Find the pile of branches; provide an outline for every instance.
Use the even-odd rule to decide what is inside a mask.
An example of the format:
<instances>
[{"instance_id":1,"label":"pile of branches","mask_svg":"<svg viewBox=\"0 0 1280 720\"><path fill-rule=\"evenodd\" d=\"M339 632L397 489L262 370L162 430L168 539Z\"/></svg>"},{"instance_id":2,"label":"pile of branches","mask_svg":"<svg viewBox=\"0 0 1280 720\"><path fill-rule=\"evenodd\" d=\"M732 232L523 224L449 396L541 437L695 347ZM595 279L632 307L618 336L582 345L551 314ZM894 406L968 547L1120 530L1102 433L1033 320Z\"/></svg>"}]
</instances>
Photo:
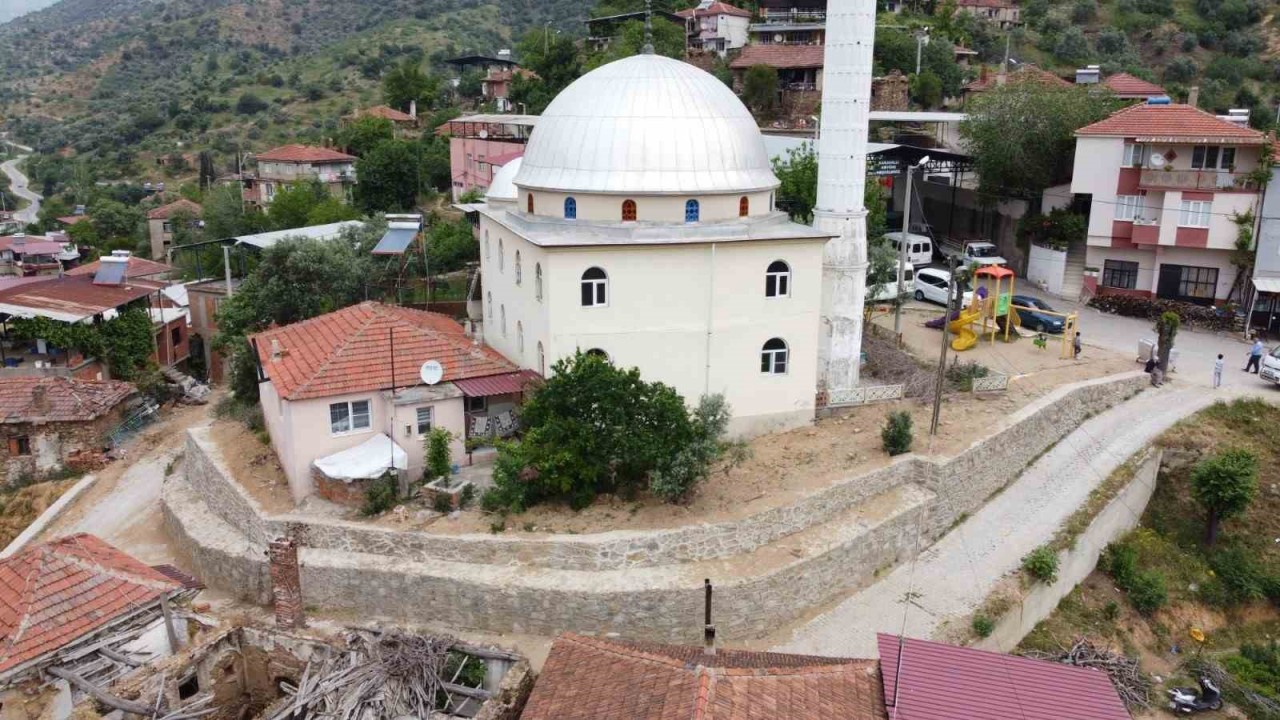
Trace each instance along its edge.
<instances>
[{"instance_id":1,"label":"pile of branches","mask_svg":"<svg viewBox=\"0 0 1280 720\"><path fill-rule=\"evenodd\" d=\"M1204 658L1192 658L1183 663L1182 670L1194 678L1207 677L1233 702L1243 707L1248 712L1248 717L1260 720L1274 720L1280 717L1280 703L1241 684L1236 678L1214 661Z\"/></svg>"},{"instance_id":2,"label":"pile of branches","mask_svg":"<svg viewBox=\"0 0 1280 720\"><path fill-rule=\"evenodd\" d=\"M887 384L902 384L904 388L904 397L919 399L924 402L932 402L937 384L936 371L920 365L911 355L899 348L890 334L871 323L867 323L863 339L862 350L866 357L866 372L878 381Z\"/></svg>"},{"instance_id":3,"label":"pile of branches","mask_svg":"<svg viewBox=\"0 0 1280 720\"><path fill-rule=\"evenodd\" d=\"M292 696L292 700L282 703L266 720L321 716L338 720L362 720L366 718L431 717L441 693L448 690L442 676L449 651L457 641L447 636L414 635L396 631L377 635L355 634L348 638L348 650L306 664L297 688L285 688Z\"/></svg>"},{"instance_id":4,"label":"pile of branches","mask_svg":"<svg viewBox=\"0 0 1280 720\"><path fill-rule=\"evenodd\" d=\"M1152 679L1140 670L1137 660L1098 646L1086 638L1078 638L1070 648L1061 647L1058 652L1029 651L1023 654L1027 657L1102 670L1107 673L1121 698L1129 708L1151 708Z\"/></svg>"},{"instance_id":5,"label":"pile of branches","mask_svg":"<svg viewBox=\"0 0 1280 720\"><path fill-rule=\"evenodd\" d=\"M1154 321L1165 312L1172 311L1179 316L1183 325L1191 328L1203 330L1231 330L1235 322L1235 313L1227 311L1180 301L1113 294L1093 296L1088 305L1102 311L1128 317L1143 318Z\"/></svg>"}]
</instances>

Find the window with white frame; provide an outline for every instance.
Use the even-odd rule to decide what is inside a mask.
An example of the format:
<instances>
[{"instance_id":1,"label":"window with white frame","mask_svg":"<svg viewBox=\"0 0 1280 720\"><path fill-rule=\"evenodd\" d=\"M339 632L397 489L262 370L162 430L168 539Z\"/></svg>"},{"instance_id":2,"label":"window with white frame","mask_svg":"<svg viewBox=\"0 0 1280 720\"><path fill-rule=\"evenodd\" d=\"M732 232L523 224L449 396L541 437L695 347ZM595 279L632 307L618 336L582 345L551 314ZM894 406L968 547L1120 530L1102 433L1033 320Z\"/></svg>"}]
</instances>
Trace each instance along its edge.
<instances>
[{"instance_id":1,"label":"window with white frame","mask_svg":"<svg viewBox=\"0 0 1280 720\"><path fill-rule=\"evenodd\" d=\"M790 293L790 287L791 271L789 266L785 261L777 260L768 265L766 276L766 297L788 297Z\"/></svg>"},{"instance_id":2,"label":"window with white frame","mask_svg":"<svg viewBox=\"0 0 1280 720\"><path fill-rule=\"evenodd\" d=\"M335 435L371 429L371 418L370 401L366 400L333 403L329 405L331 433Z\"/></svg>"},{"instance_id":3,"label":"window with white frame","mask_svg":"<svg viewBox=\"0 0 1280 720\"><path fill-rule=\"evenodd\" d=\"M772 338L763 345L761 356L761 372L767 374L786 374L788 361L788 347L784 340L777 338Z\"/></svg>"},{"instance_id":4,"label":"window with white frame","mask_svg":"<svg viewBox=\"0 0 1280 720\"><path fill-rule=\"evenodd\" d=\"M1126 144L1124 147L1124 154L1123 165L1127 167L1142 167L1145 157L1145 146L1140 144Z\"/></svg>"},{"instance_id":5,"label":"window with white frame","mask_svg":"<svg viewBox=\"0 0 1280 720\"><path fill-rule=\"evenodd\" d=\"M1179 225L1186 227L1209 227L1211 201L1183 200L1181 203Z\"/></svg>"},{"instance_id":6,"label":"window with white frame","mask_svg":"<svg viewBox=\"0 0 1280 720\"><path fill-rule=\"evenodd\" d=\"M1145 198L1140 195L1117 195L1115 220L1120 221L1131 221L1143 218L1144 202Z\"/></svg>"},{"instance_id":7,"label":"window with white frame","mask_svg":"<svg viewBox=\"0 0 1280 720\"><path fill-rule=\"evenodd\" d=\"M581 306L586 307L597 307L607 305L607 291L608 279L604 270L598 267L591 267L584 272L581 279Z\"/></svg>"},{"instance_id":8,"label":"window with white frame","mask_svg":"<svg viewBox=\"0 0 1280 720\"><path fill-rule=\"evenodd\" d=\"M424 435L430 432L433 426L433 407L429 406L416 409L416 424L417 434Z\"/></svg>"},{"instance_id":9,"label":"window with white frame","mask_svg":"<svg viewBox=\"0 0 1280 720\"><path fill-rule=\"evenodd\" d=\"M1221 147L1213 145L1198 145L1193 148L1191 163L1192 169L1209 170L1229 169L1235 166L1235 147Z\"/></svg>"}]
</instances>

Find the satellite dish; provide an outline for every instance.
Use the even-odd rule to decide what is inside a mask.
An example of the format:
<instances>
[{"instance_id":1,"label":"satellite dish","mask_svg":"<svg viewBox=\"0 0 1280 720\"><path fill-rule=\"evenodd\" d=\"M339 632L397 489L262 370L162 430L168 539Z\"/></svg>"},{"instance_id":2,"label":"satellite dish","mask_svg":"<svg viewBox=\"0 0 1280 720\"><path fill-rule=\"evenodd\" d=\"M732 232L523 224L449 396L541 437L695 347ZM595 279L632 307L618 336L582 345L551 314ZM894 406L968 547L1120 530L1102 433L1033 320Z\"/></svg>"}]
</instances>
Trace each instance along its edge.
<instances>
[{"instance_id":1,"label":"satellite dish","mask_svg":"<svg viewBox=\"0 0 1280 720\"><path fill-rule=\"evenodd\" d=\"M443 374L443 367L438 361L432 360L425 361L420 369L420 377L423 382L428 385L435 385L441 381Z\"/></svg>"},{"instance_id":2,"label":"satellite dish","mask_svg":"<svg viewBox=\"0 0 1280 720\"><path fill-rule=\"evenodd\" d=\"M1149 158L1150 165L1156 169L1162 168L1166 165L1167 161L1163 154L1157 153L1153 153Z\"/></svg>"},{"instance_id":3,"label":"satellite dish","mask_svg":"<svg viewBox=\"0 0 1280 720\"><path fill-rule=\"evenodd\" d=\"M786 38L781 34L775 34L773 39L775 44L782 44Z\"/></svg>"},{"instance_id":4,"label":"satellite dish","mask_svg":"<svg viewBox=\"0 0 1280 720\"><path fill-rule=\"evenodd\" d=\"M487 129L480 129L478 132L478 137L481 139L487 139L488 135Z\"/></svg>"}]
</instances>

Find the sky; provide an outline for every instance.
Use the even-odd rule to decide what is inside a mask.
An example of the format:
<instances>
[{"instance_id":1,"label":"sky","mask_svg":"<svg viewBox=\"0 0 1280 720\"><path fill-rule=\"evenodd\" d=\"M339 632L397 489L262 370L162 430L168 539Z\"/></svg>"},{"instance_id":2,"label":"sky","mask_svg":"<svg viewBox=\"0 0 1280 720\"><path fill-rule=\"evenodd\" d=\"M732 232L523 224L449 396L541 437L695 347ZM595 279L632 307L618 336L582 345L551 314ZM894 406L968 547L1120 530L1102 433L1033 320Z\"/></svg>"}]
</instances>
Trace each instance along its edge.
<instances>
[{"instance_id":1,"label":"sky","mask_svg":"<svg viewBox=\"0 0 1280 720\"><path fill-rule=\"evenodd\" d=\"M0 23L3 23L29 12L44 8L55 3L58 0L0 0Z\"/></svg>"}]
</instances>

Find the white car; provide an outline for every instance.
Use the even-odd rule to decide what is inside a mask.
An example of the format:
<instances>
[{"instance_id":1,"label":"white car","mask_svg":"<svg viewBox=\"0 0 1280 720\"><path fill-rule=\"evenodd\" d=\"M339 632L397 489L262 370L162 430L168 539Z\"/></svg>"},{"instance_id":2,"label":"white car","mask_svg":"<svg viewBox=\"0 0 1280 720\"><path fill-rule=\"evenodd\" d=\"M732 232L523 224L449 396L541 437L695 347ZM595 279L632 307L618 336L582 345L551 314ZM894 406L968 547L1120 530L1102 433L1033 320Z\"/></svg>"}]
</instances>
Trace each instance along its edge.
<instances>
[{"instance_id":1,"label":"white car","mask_svg":"<svg viewBox=\"0 0 1280 720\"><path fill-rule=\"evenodd\" d=\"M1269 354L1263 356L1259 371L1260 378L1278 384L1280 384L1280 346L1276 346Z\"/></svg>"},{"instance_id":2,"label":"white car","mask_svg":"<svg viewBox=\"0 0 1280 720\"><path fill-rule=\"evenodd\" d=\"M948 305L948 288L951 282L951 272L945 269L935 268L921 268L916 271L914 296L916 300L925 300L943 305ZM963 305L968 306L972 301L973 293L963 281L959 281L951 297L961 293Z\"/></svg>"},{"instance_id":3,"label":"white car","mask_svg":"<svg viewBox=\"0 0 1280 720\"><path fill-rule=\"evenodd\" d=\"M896 277L890 277L880 284L878 279L868 275L866 282L868 290L865 302L884 302L893 300L897 295L897 282ZM902 288L904 297L911 297L916 292L915 273L913 268L908 265L903 267L903 279ZM878 289L871 286L879 284ZM871 290L878 290L872 294Z\"/></svg>"},{"instance_id":4,"label":"white car","mask_svg":"<svg viewBox=\"0 0 1280 720\"><path fill-rule=\"evenodd\" d=\"M975 264L982 266L998 265L1002 266L1006 264L1006 259L999 255L999 250L994 244L986 242L972 242L965 245L962 260L966 263Z\"/></svg>"}]
</instances>

